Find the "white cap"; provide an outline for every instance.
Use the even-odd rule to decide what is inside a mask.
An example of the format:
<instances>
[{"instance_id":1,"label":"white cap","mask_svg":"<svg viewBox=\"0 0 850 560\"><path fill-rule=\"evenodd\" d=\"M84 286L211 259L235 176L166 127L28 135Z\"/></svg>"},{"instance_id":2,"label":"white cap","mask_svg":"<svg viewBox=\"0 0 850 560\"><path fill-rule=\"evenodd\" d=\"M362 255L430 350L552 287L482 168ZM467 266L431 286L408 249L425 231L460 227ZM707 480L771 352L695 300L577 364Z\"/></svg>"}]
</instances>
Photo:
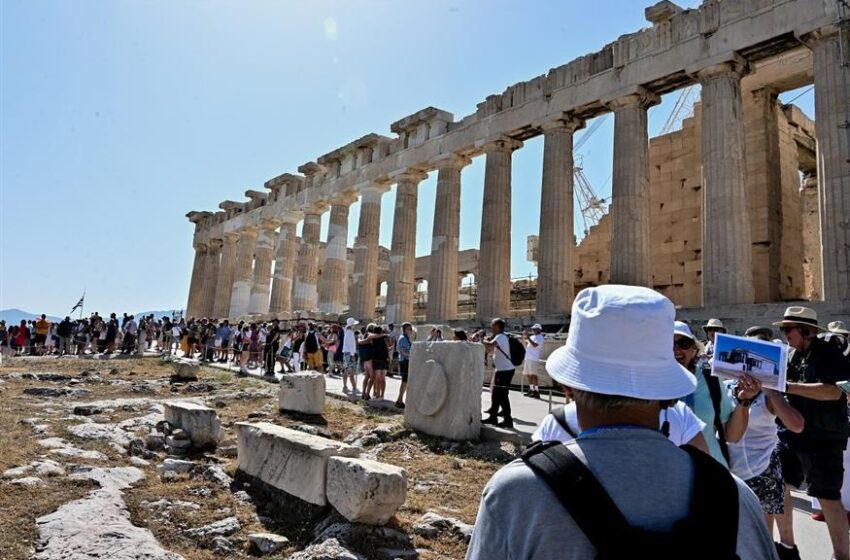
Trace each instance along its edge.
<instances>
[{"instance_id":1,"label":"white cap","mask_svg":"<svg viewBox=\"0 0 850 560\"><path fill-rule=\"evenodd\" d=\"M359 321L352 317L349 317L346 321L346 326L347 328L359 324Z\"/></svg>"},{"instance_id":2,"label":"white cap","mask_svg":"<svg viewBox=\"0 0 850 560\"><path fill-rule=\"evenodd\" d=\"M674 321L674 335L680 335L695 341L696 339L691 330L689 326L685 323L681 321Z\"/></svg>"},{"instance_id":3,"label":"white cap","mask_svg":"<svg viewBox=\"0 0 850 560\"><path fill-rule=\"evenodd\" d=\"M536 323L530 328L533 330L543 330L542 326L538 323Z\"/></svg>"},{"instance_id":4,"label":"white cap","mask_svg":"<svg viewBox=\"0 0 850 560\"><path fill-rule=\"evenodd\" d=\"M551 377L565 386L600 394L615 395L651 400L671 400L680 398L693 392L696 386L696 378L676 361L671 346L674 330L675 311L672 302L660 294L647 288L621 285L604 285L581 290L573 303L570 327L566 345L554 351L547 361L546 368Z\"/></svg>"}]
</instances>

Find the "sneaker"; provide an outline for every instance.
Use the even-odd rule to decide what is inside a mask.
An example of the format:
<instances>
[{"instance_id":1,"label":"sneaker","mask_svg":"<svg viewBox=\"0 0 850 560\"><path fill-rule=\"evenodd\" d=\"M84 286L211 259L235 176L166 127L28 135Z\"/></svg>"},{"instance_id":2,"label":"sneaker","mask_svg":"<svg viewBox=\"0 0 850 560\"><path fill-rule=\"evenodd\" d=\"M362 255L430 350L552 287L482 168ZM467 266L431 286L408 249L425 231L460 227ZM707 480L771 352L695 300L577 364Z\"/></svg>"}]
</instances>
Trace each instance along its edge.
<instances>
[{"instance_id":1,"label":"sneaker","mask_svg":"<svg viewBox=\"0 0 850 560\"><path fill-rule=\"evenodd\" d=\"M482 424L495 425L499 424L498 418L495 416L491 415L481 421Z\"/></svg>"},{"instance_id":2,"label":"sneaker","mask_svg":"<svg viewBox=\"0 0 850 560\"><path fill-rule=\"evenodd\" d=\"M405 409L405 405L404 403L399 401L395 403L396 408L403 409L401 410Z\"/></svg>"},{"instance_id":3,"label":"sneaker","mask_svg":"<svg viewBox=\"0 0 850 560\"><path fill-rule=\"evenodd\" d=\"M498 427L512 429L514 426L513 422L511 418L506 418L506 419L496 424Z\"/></svg>"},{"instance_id":4,"label":"sneaker","mask_svg":"<svg viewBox=\"0 0 850 560\"><path fill-rule=\"evenodd\" d=\"M798 549L796 545L791 548L789 548L779 542L775 542L775 546L778 556L780 560L801 560L800 554Z\"/></svg>"},{"instance_id":5,"label":"sneaker","mask_svg":"<svg viewBox=\"0 0 850 560\"><path fill-rule=\"evenodd\" d=\"M535 390L528 395L530 398L539 399L540 399L540 392Z\"/></svg>"}]
</instances>

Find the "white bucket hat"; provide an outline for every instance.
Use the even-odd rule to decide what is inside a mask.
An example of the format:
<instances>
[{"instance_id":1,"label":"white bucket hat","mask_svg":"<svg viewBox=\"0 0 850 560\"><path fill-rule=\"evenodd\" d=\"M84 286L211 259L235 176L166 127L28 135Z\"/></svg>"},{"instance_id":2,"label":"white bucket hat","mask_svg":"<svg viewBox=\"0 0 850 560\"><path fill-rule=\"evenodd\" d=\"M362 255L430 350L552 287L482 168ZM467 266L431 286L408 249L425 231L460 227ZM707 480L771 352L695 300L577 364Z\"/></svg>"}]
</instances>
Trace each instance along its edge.
<instances>
[{"instance_id":1,"label":"white bucket hat","mask_svg":"<svg viewBox=\"0 0 850 560\"><path fill-rule=\"evenodd\" d=\"M719 330L725 333L726 329L723 323L720 319L710 318L704 326L703 324L703 330Z\"/></svg>"},{"instance_id":2,"label":"white bucket hat","mask_svg":"<svg viewBox=\"0 0 850 560\"><path fill-rule=\"evenodd\" d=\"M833 321L828 324L828 331L834 333L844 335L850 335L850 330L847 329L843 321Z\"/></svg>"},{"instance_id":3,"label":"white bucket hat","mask_svg":"<svg viewBox=\"0 0 850 560\"><path fill-rule=\"evenodd\" d=\"M678 320L674 322L674 336L678 334L685 337L690 339L696 341L696 339L691 330L688 324Z\"/></svg>"},{"instance_id":4,"label":"white bucket hat","mask_svg":"<svg viewBox=\"0 0 850 560\"><path fill-rule=\"evenodd\" d=\"M554 351L547 361L546 368L551 378L568 387L600 394L616 395L649 400L671 400L680 398L694 392L696 385L695 377L676 362L671 346L673 334L675 311L672 302L660 294L647 288L621 285L604 285L581 290L573 302L570 328L566 345Z\"/></svg>"},{"instance_id":5,"label":"white bucket hat","mask_svg":"<svg viewBox=\"0 0 850 560\"><path fill-rule=\"evenodd\" d=\"M543 330L542 326L538 323L536 323L530 328L533 330Z\"/></svg>"},{"instance_id":6,"label":"white bucket hat","mask_svg":"<svg viewBox=\"0 0 850 560\"><path fill-rule=\"evenodd\" d=\"M353 317L351 317L346 320L346 327L349 328L360 323Z\"/></svg>"}]
</instances>

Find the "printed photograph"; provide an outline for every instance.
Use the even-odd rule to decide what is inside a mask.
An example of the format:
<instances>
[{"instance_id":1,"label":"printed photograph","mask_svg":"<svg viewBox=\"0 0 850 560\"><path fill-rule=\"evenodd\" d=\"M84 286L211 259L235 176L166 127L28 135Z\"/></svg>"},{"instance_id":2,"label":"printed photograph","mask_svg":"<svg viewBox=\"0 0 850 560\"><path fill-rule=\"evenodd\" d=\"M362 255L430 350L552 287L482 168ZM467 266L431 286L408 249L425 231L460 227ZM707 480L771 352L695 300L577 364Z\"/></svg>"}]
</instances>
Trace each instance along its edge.
<instances>
[{"instance_id":1,"label":"printed photograph","mask_svg":"<svg viewBox=\"0 0 850 560\"><path fill-rule=\"evenodd\" d=\"M717 334L714 357L712 365L712 374L719 377L736 378L746 374L759 379L764 387L784 391L785 386L787 359L787 347L782 345L751 338L747 338L724 334Z\"/></svg>"}]
</instances>

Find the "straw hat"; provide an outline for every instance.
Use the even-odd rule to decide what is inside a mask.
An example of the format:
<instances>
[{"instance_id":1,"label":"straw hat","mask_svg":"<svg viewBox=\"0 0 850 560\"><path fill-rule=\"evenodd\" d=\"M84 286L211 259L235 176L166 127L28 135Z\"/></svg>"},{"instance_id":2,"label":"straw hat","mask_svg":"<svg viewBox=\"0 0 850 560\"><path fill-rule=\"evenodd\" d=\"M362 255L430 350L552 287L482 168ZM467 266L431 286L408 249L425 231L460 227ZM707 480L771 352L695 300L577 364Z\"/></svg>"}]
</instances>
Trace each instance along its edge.
<instances>
[{"instance_id":1,"label":"straw hat","mask_svg":"<svg viewBox=\"0 0 850 560\"><path fill-rule=\"evenodd\" d=\"M812 327L825 332L826 329L818 325L817 314L813 309L801 306L790 306L785 311L784 316L782 321L774 322L773 325L781 327L786 326L800 326L800 325Z\"/></svg>"},{"instance_id":2,"label":"straw hat","mask_svg":"<svg viewBox=\"0 0 850 560\"><path fill-rule=\"evenodd\" d=\"M660 294L647 288L621 285L602 285L581 290L575 299L572 308L571 323L566 345L554 351L545 364L548 374L559 383L572 388L600 394L616 395L649 400L670 400L680 398L693 392L696 385L695 378L676 361L671 350L675 312L672 302Z\"/></svg>"},{"instance_id":3,"label":"straw hat","mask_svg":"<svg viewBox=\"0 0 850 560\"><path fill-rule=\"evenodd\" d=\"M720 319L710 318L706 324L702 327L704 331L712 330L716 330L721 331L725 333L727 331L724 325Z\"/></svg>"},{"instance_id":4,"label":"straw hat","mask_svg":"<svg viewBox=\"0 0 850 560\"><path fill-rule=\"evenodd\" d=\"M847 336L850 335L850 330L847 329L843 321L834 321L829 323L827 328L829 332L830 332Z\"/></svg>"}]
</instances>

